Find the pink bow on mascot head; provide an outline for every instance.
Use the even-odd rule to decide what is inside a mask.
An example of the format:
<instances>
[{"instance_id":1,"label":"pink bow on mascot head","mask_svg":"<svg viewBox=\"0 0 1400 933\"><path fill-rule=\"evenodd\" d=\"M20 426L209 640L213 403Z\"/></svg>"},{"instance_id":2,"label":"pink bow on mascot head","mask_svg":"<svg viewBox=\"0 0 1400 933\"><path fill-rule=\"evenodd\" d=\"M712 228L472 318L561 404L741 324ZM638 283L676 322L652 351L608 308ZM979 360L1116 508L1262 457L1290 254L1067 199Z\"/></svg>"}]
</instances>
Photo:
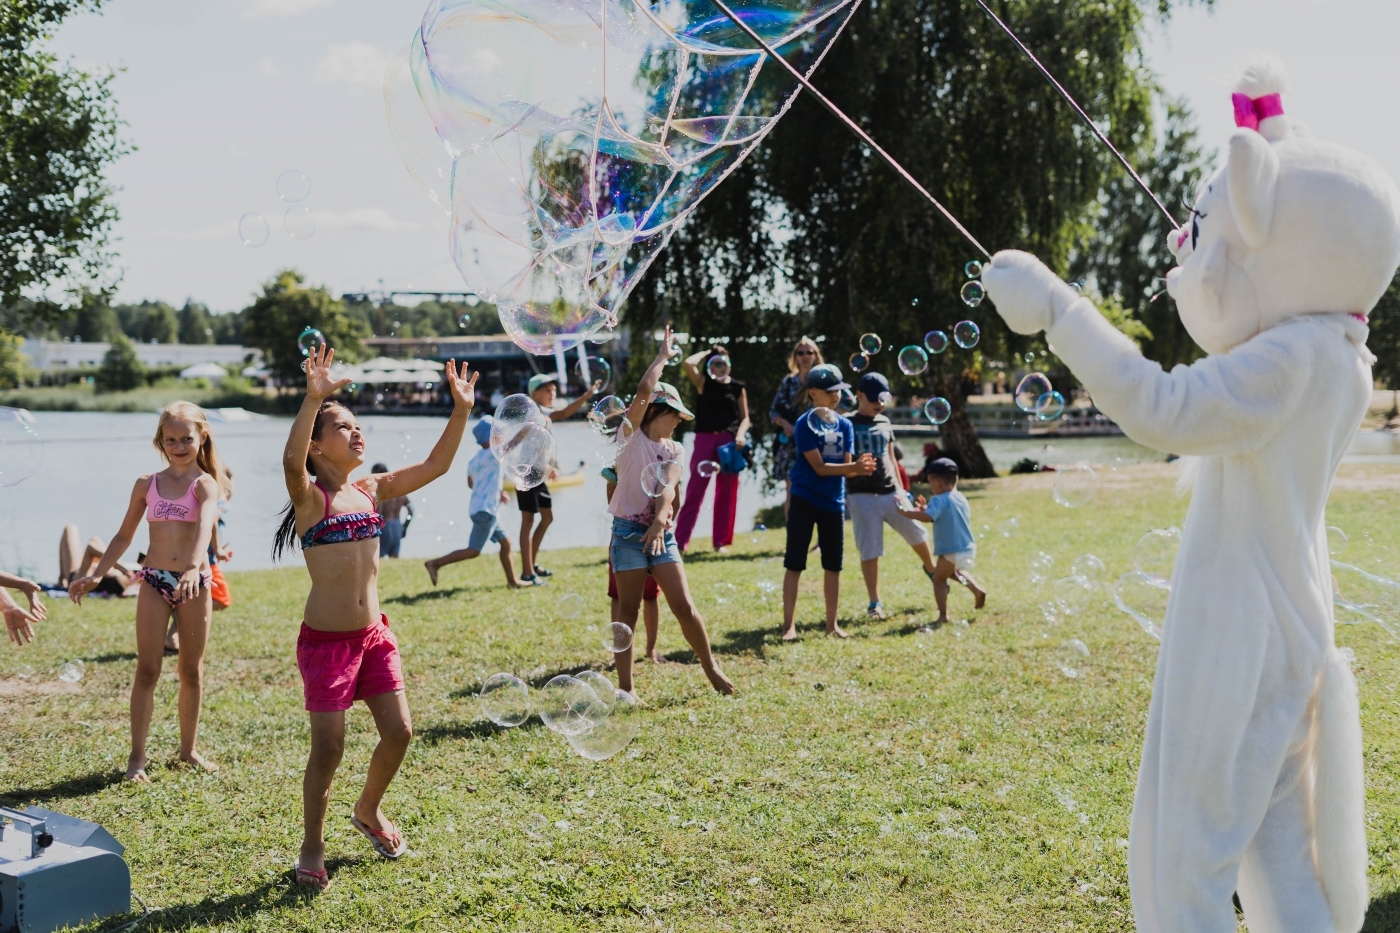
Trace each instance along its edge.
<instances>
[{"instance_id":1,"label":"pink bow on mascot head","mask_svg":"<svg viewBox=\"0 0 1400 933\"><path fill-rule=\"evenodd\" d=\"M1241 93L1233 93L1232 97L1236 126L1258 131L1260 122L1270 117L1283 115L1284 112L1279 92L1253 98Z\"/></svg>"}]
</instances>

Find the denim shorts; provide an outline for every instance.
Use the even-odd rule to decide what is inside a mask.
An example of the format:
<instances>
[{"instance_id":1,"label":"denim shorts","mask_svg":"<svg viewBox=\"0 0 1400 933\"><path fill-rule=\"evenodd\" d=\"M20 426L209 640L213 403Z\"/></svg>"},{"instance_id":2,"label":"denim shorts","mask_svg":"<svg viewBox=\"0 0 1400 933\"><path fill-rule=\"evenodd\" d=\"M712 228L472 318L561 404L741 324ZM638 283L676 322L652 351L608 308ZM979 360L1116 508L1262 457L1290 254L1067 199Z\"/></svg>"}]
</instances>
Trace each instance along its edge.
<instances>
[{"instance_id":1,"label":"denim shorts","mask_svg":"<svg viewBox=\"0 0 1400 933\"><path fill-rule=\"evenodd\" d=\"M499 543L507 538L506 534L499 528L496 515L485 510L471 514L472 528L467 548L481 553L488 540L494 543Z\"/></svg>"},{"instance_id":2,"label":"denim shorts","mask_svg":"<svg viewBox=\"0 0 1400 933\"><path fill-rule=\"evenodd\" d=\"M613 523L610 556L615 573L646 569L667 563L681 563L682 559L673 533L669 529L663 533L663 548L659 554L649 554L644 551L643 538L649 526L643 524L615 517Z\"/></svg>"}]
</instances>

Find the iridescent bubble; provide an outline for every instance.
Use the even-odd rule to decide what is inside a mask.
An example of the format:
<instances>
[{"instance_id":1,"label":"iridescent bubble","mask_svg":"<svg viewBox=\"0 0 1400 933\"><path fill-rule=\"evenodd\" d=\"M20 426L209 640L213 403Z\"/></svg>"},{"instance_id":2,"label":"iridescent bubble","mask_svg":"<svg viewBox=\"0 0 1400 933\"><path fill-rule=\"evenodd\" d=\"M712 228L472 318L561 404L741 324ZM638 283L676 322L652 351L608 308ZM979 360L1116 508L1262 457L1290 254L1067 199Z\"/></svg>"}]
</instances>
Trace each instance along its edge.
<instances>
[{"instance_id":1,"label":"iridescent bubble","mask_svg":"<svg viewBox=\"0 0 1400 933\"><path fill-rule=\"evenodd\" d=\"M316 233L316 224L314 215L309 208L303 205L295 205L288 208L283 217L283 224L285 232L293 239L305 240L310 238Z\"/></svg>"},{"instance_id":2,"label":"iridescent bubble","mask_svg":"<svg viewBox=\"0 0 1400 933\"><path fill-rule=\"evenodd\" d=\"M545 481L555 459L556 450L554 434L542 424L530 423L523 426L501 446L500 461L503 474L511 479L516 489L522 491L539 485Z\"/></svg>"},{"instance_id":3,"label":"iridescent bubble","mask_svg":"<svg viewBox=\"0 0 1400 933\"><path fill-rule=\"evenodd\" d=\"M1170 580L1175 558L1180 542L1180 531L1174 527L1166 529L1155 529L1143 535L1134 549L1134 565L1137 571L1158 580Z\"/></svg>"},{"instance_id":4,"label":"iridescent bubble","mask_svg":"<svg viewBox=\"0 0 1400 933\"><path fill-rule=\"evenodd\" d=\"M941 330L934 330L927 333L924 338L924 345L927 351L932 354L939 354L945 351L949 344L949 339L946 333Z\"/></svg>"},{"instance_id":5,"label":"iridescent bubble","mask_svg":"<svg viewBox=\"0 0 1400 933\"><path fill-rule=\"evenodd\" d=\"M760 601L765 602L770 598L778 597L781 591L781 586L776 580L770 577L759 577L755 582L758 592Z\"/></svg>"},{"instance_id":6,"label":"iridescent bubble","mask_svg":"<svg viewBox=\"0 0 1400 933\"><path fill-rule=\"evenodd\" d=\"M882 346L882 340L877 334L871 333L865 333L859 339L858 344L863 352L868 356L872 356L879 353Z\"/></svg>"},{"instance_id":7,"label":"iridescent bubble","mask_svg":"<svg viewBox=\"0 0 1400 933\"><path fill-rule=\"evenodd\" d=\"M1065 399L1060 392L1053 390L1038 398L1033 413L1038 421L1049 421L1054 420L1062 416L1065 408Z\"/></svg>"},{"instance_id":8,"label":"iridescent bubble","mask_svg":"<svg viewBox=\"0 0 1400 933\"><path fill-rule=\"evenodd\" d=\"M698 475L703 478L710 478L717 474L720 470L720 464L714 461L708 460L699 462L696 466L696 470Z\"/></svg>"},{"instance_id":9,"label":"iridescent bubble","mask_svg":"<svg viewBox=\"0 0 1400 933\"><path fill-rule=\"evenodd\" d=\"M1094 497L1097 489L1098 481L1096 473L1088 463L1080 462L1073 465L1065 465L1057 468L1053 486L1053 496L1056 502L1065 507L1072 508L1084 505Z\"/></svg>"},{"instance_id":10,"label":"iridescent bubble","mask_svg":"<svg viewBox=\"0 0 1400 933\"><path fill-rule=\"evenodd\" d=\"M1043 617L1047 624L1056 625L1060 620L1060 611L1057 605L1052 601L1046 601L1039 606Z\"/></svg>"},{"instance_id":11,"label":"iridescent bubble","mask_svg":"<svg viewBox=\"0 0 1400 933\"><path fill-rule=\"evenodd\" d=\"M1051 586L1052 600L1060 613L1066 616L1078 614L1085 608L1092 591L1092 584L1086 577L1074 575L1056 580Z\"/></svg>"},{"instance_id":12,"label":"iridescent bubble","mask_svg":"<svg viewBox=\"0 0 1400 933\"><path fill-rule=\"evenodd\" d=\"M300 353L304 357L309 356L313 350L323 348L327 342L323 333L314 327L307 326L299 335L297 342Z\"/></svg>"},{"instance_id":13,"label":"iridescent bubble","mask_svg":"<svg viewBox=\"0 0 1400 933\"><path fill-rule=\"evenodd\" d=\"M981 261L973 260L965 264L964 269L965 275L970 279L978 279L982 273L983 267Z\"/></svg>"},{"instance_id":14,"label":"iridescent bubble","mask_svg":"<svg viewBox=\"0 0 1400 933\"><path fill-rule=\"evenodd\" d=\"M939 397L933 397L926 402L923 409L925 415L931 423L938 425L945 424L952 414L952 407L946 398Z\"/></svg>"},{"instance_id":15,"label":"iridescent bubble","mask_svg":"<svg viewBox=\"0 0 1400 933\"><path fill-rule=\"evenodd\" d=\"M593 691L606 715L612 713L615 707L617 690L611 681L603 673L588 669L573 675L579 680L589 686Z\"/></svg>"},{"instance_id":16,"label":"iridescent bubble","mask_svg":"<svg viewBox=\"0 0 1400 933\"><path fill-rule=\"evenodd\" d=\"M550 730L566 735L576 734L593 727L607 716L606 710L591 687L575 677L567 674L560 674L551 679L539 690L536 705L542 721Z\"/></svg>"},{"instance_id":17,"label":"iridescent bubble","mask_svg":"<svg viewBox=\"0 0 1400 933\"><path fill-rule=\"evenodd\" d=\"M253 248L260 247L268 241L270 234L270 228L265 218L257 213L250 212L242 215L239 220L238 227L238 235L244 245Z\"/></svg>"},{"instance_id":18,"label":"iridescent bubble","mask_svg":"<svg viewBox=\"0 0 1400 933\"><path fill-rule=\"evenodd\" d=\"M1101 583L1106 572L1106 567L1103 561L1094 554L1086 554L1078 557L1072 563L1071 571L1073 575L1082 576L1095 586Z\"/></svg>"},{"instance_id":19,"label":"iridescent bubble","mask_svg":"<svg viewBox=\"0 0 1400 933\"><path fill-rule=\"evenodd\" d=\"M1054 561L1053 556L1041 551L1031 560L1029 576L1032 582L1036 584L1042 584L1048 580L1053 569Z\"/></svg>"},{"instance_id":20,"label":"iridescent bubble","mask_svg":"<svg viewBox=\"0 0 1400 933\"><path fill-rule=\"evenodd\" d=\"M515 727L524 723L530 715L529 688L523 680L509 673L500 673L490 676L483 684L478 695L481 711L491 722L504 727Z\"/></svg>"},{"instance_id":21,"label":"iridescent bubble","mask_svg":"<svg viewBox=\"0 0 1400 933\"><path fill-rule=\"evenodd\" d=\"M981 282L976 280L972 280L964 284L960 292L963 302L969 307L978 307L985 297L985 289Z\"/></svg>"},{"instance_id":22,"label":"iridescent bubble","mask_svg":"<svg viewBox=\"0 0 1400 933\"><path fill-rule=\"evenodd\" d=\"M731 360L727 355L717 354L710 357L706 364L706 372L711 379L720 380L729 375L732 368Z\"/></svg>"},{"instance_id":23,"label":"iridescent bubble","mask_svg":"<svg viewBox=\"0 0 1400 933\"><path fill-rule=\"evenodd\" d=\"M471 318L470 314L466 313L462 313L457 318L457 323L460 328L464 329L469 326Z\"/></svg>"},{"instance_id":24,"label":"iridescent bubble","mask_svg":"<svg viewBox=\"0 0 1400 933\"><path fill-rule=\"evenodd\" d=\"M1114 587L1114 601L1118 608L1132 617L1146 633L1157 639L1161 638L1171 587L1167 580L1139 572L1131 572L1121 576Z\"/></svg>"},{"instance_id":25,"label":"iridescent bubble","mask_svg":"<svg viewBox=\"0 0 1400 933\"><path fill-rule=\"evenodd\" d=\"M561 619L575 619L580 617L586 608L586 599L581 595L574 593L569 593L559 598L556 603L556 616Z\"/></svg>"},{"instance_id":26,"label":"iridescent bubble","mask_svg":"<svg viewBox=\"0 0 1400 933\"><path fill-rule=\"evenodd\" d=\"M292 203L303 201L311 192L311 183L309 177L298 170L285 170L277 177L275 185L277 196L285 202Z\"/></svg>"},{"instance_id":27,"label":"iridescent bubble","mask_svg":"<svg viewBox=\"0 0 1400 933\"><path fill-rule=\"evenodd\" d=\"M725 604L734 600L737 595L737 588L733 583L721 581L714 584L713 589L716 603L721 604Z\"/></svg>"},{"instance_id":28,"label":"iridescent bubble","mask_svg":"<svg viewBox=\"0 0 1400 933\"><path fill-rule=\"evenodd\" d=\"M1336 557L1342 555L1347 549L1349 541L1348 537L1343 530L1336 526L1326 526L1326 534L1329 556ZM3 474L0 474L0 485L4 485L3 480Z\"/></svg>"},{"instance_id":29,"label":"iridescent bubble","mask_svg":"<svg viewBox=\"0 0 1400 933\"><path fill-rule=\"evenodd\" d=\"M815 428L821 429L817 426L829 427L835 425L839 417L837 413L830 409L825 407L818 407L811 410L810 417L818 425L812 425Z\"/></svg>"},{"instance_id":30,"label":"iridescent bubble","mask_svg":"<svg viewBox=\"0 0 1400 933\"><path fill-rule=\"evenodd\" d=\"M614 435L625 419L627 411L627 407L621 399L613 395L603 397L591 410L587 419L599 433L609 437Z\"/></svg>"},{"instance_id":31,"label":"iridescent bubble","mask_svg":"<svg viewBox=\"0 0 1400 933\"><path fill-rule=\"evenodd\" d=\"M523 394L512 394L504 398L495 411L490 434L490 448L498 459L502 459L504 446L527 424L543 424L544 416L539 407L530 396Z\"/></svg>"},{"instance_id":32,"label":"iridescent bubble","mask_svg":"<svg viewBox=\"0 0 1400 933\"><path fill-rule=\"evenodd\" d=\"M1018 519L1014 517L999 522L998 529L998 533L1005 538L1010 538L1019 533L1020 528Z\"/></svg>"},{"instance_id":33,"label":"iridescent bubble","mask_svg":"<svg viewBox=\"0 0 1400 933\"><path fill-rule=\"evenodd\" d=\"M900 370L907 375L918 375L926 371L928 367L928 356L923 348L913 345L909 345L900 350L897 359Z\"/></svg>"},{"instance_id":34,"label":"iridescent bubble","mask_svg":"<svg viewBox=\"0 0 1400 933\"><path fill-rule=\"evenodd\" d=\"M575 376L580 384L586 384L594 388L594 392L606 390L612 383L612 367L606 359L589 357L585 366L583 360L576 361L573 370Z\"/></svg>"},{"instance_id":35,"label":"iridescent bubble","mask_svg":"<svg viewBox=\"0 0 1400 933\"><path fill-rule=\"evenodd\" d=\"M1015 389L1014 398L1016 406L1023 412L1034 413L1041 397L1053 391L1050 381L1044 374L1037 372L1032 372L1022 378Z\"/></svg>"},{"instance_id":36,"label":"iridescent bubble","mask_svg":"<svg viewBox=\"0 0 1400 933\"><path fill-rule=\"evenodd\" d=\"M580 756L593 761L602 761L615 755L626 747L634 740L640 729L640 707L635 696L616 688L612 694L612 705L610 714L606 719L589 729L565 737L570 745Z\"/></svg>"},{"instance_id":37,"label":"iridescent bubble","mask_svg":"<svg viewBox=\"0 0 1400 933\"><path fill-rule=\"evenodd\" d=\"M575 343L615 324L619 308L679 224L759 143L799 89L785 71L711 8L678 3L664 8L607 0L588 8L564 3L492 3L466 0L432 5L409 46L388 65L384 93L391 133L410 173L452 217L450 251L469 287L496 303L506 332L531 353L552 353L556 340ZM738 12L797 69L808 74L854 10L840 0L818 0L791 8L748 7Z\"/></svg>"},{"instance_id":38,"label":"iridescent bubble","mask_svg":"<svg viewBox=\"0 0 1400 933\"><path fill-rule=\"evenodd\" d=\"M848 361L848 366L852 372L859 373L863 372L869 367L870 363L869 357L863 353L856 353L851 356Z\"/></svg>"},{"instance_id":39,"label":"iridescent bubble","mask_svg":"<svg viewBox=\"0 0 1400 933\"><path fill-rule=\"evenodd\" d=\"M80 682L83 678L85 673L85 663L80 659L75 659L67 662L61 666L58 678L61 682L72 684Z\"/></svg>"},{"instance_id":40,"label":"iridescent bubble","mask_svg":"<svg viewBox=\"0 0 1400 933\"><path fill-rule=\"evenodd\" d=\"M648 497L655 498L661 496L665 489L674 487L680 480L682 476L682 464L676 460L665 460L650 463L643 467L640 478L641 488Z\"/></svg>"},{"instance_id":41,"label":"iridescent bubble","mask_svg":"<svg viewBox=\"0 0 1400 933\"><path fill-rule=\"evenodd\" d=\"M628 651L632 647L634 634L632 628L620 621L612 621L603 631L601 644L604 649L615 654Z\"/></svg>"},{"instance_id":42,"label":"iridescent bubble","mask_svg":"<svg viewBox=\"0 0 1400 933\"><path fill-rule=\"evenodd\" d=\"M977 345L980 339L980 330L974 322L965 320L956 324L953 330L953 340L961 349L972 349Z\"/></svg>"},{"instance_id":43,"label":"iridescent bubble","mask_svg":"<svg viewBox=\"0 0 1400 933\"><path fill-rule=\"evenodd\" d=\"M36 429L37 418L26 409L7 407L0 407L0 487L12 487L37 473L43 464L45 447Z\"/></svg>"},{"instance_id":44,"label":"iridescent bubble","mask_svg":"<svg viewBox=\"0 0 1400 933\"><path fill-rule=\"evenodd\" d=\"M1090 652L1086 644L1081 639L1069 639L1062 642L1056 650L1054 656L1055 664L1064 675L1071 679L1077 679L1085 675L1090 658Z\"/></svg>"},{"instance_id":45,"label":"iridescent bubble","mask_svg":"<svg viewBox=\"0 0 1400 933\"><path fill-rule=\"evenodd\" d=\"M36 674L35 670L32 666L25 664L19 664L14 668L15 674L20 680L28 681L33 679Z\"/></svg>"}]
</instances>

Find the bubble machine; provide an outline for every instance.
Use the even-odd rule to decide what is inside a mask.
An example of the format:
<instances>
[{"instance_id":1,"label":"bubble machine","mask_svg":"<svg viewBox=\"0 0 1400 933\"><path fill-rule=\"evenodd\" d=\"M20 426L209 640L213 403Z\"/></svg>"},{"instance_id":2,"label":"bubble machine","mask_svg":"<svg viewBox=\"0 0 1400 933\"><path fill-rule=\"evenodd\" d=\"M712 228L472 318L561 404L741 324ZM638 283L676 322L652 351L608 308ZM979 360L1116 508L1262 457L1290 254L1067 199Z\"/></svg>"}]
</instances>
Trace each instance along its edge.
<instances>
[{"instance_id":1,"label":"bubble machine","mask_svg":"<svg viewBox=\"0 0 1400 933\"><path fill-rule=\"evenodd\" d=\"M98 824L32 806L22 810L0 808L0 933L43 933L130 911L131 902L130 872L122 856L125 848Z\"/></svg>"}]
</instances>

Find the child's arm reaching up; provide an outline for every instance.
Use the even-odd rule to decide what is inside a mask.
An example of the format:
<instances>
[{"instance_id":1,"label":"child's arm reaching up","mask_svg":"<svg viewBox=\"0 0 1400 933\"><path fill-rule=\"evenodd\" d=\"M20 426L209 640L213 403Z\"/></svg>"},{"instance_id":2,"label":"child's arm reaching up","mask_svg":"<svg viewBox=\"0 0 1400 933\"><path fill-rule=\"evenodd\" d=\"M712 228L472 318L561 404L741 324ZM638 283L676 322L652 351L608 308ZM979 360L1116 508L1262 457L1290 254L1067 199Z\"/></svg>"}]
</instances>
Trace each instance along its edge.
<instances>
[{"instance_id":1,"label":"child's arm reaching up","mask_svg":"<svg viewBox=\"0 0 1400 933\"><path fill-rule=\"evenodd\" d=\"M630 426L630 432L638 429L650 403L652 393L660 379L662 371L670 355L673 338L672 327L668 322L657 355L644 373L638 385L637 391L627 413L626 420Z\"/></svg>"},{"instance_id":2,"label":"child's arm reaching up","mask_svg":"<svg viewBox=\"0 0 1400 933\"><path fill-rule=\"evenodd\" d=\"M479 373L473 371L468 379L469 364L464 361L459 365L449 359L444 374L454 400L454 410L442 435L425 461L387 473L373 474L358 482L369 487L368 492L378 501L406 495L428 484L448 471L460 445L475 400L474 389Z\"/></svg>"},{"instance_id":3,"label":"child's arm reaching up","mask_svg":"<svg viewBox=\"0 0 1400 933\"><path fill-rule=\"evenodd\" d=\"M334 380L329 376L334 350L323 345L312 350L306 362L307 385L305 398L291 429L283 454L284 479L291 500L299 508L306 504L313 484L306 469L306 462L317 415L322 402L340 388L352 381L348 378Z\"/></svg>"}]
</instances>

